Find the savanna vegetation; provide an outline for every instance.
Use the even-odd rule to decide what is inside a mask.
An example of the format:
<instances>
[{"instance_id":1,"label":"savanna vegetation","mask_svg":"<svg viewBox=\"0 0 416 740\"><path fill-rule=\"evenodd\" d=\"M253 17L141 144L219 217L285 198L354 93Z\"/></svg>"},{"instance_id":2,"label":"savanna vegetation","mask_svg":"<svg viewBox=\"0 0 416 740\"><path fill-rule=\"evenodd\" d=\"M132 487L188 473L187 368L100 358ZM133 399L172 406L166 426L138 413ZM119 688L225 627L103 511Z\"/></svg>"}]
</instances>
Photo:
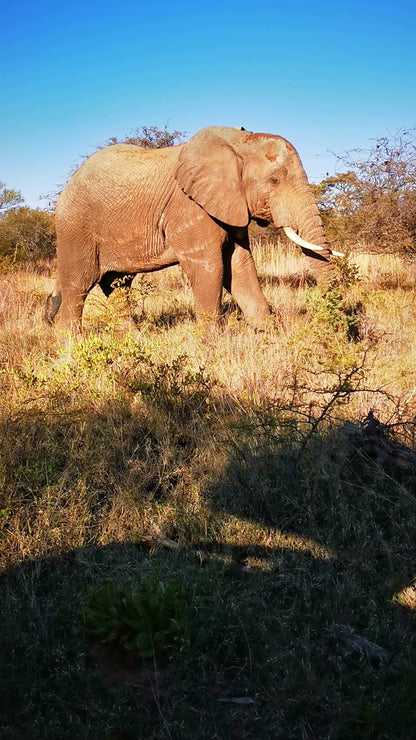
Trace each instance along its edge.
<instances>
[{"instance_id":1,"label":"savanna vegetation","mask_svg":"<svg viewBox=\"0 0 416 740\"><path fill-rule=\"evenodd\" d=\"M47 239L44 252L5 265L0 280L0 507L2 706L0 724L2 737L209 738L409 738L416 719L415 543L416 539L416 268L413 252L398 228L394 251L366 237L350 258L338 260L339 285L323 292L306 280L301 252L253 231L252 246L264 291L274 311L274 323L261 333L246 325L232 301L225 296L224 324L209 334L193 321L191 292L178 267L136 278L130 291L121 288L107 301L97 287L87 299L83 336L77 340L43 324L45 298L52 288L54 268ZM351 241L363 199L348 217L336 203L340 190L321 185L328 230L351 224ZM20 201L0 218L0 258L5 257L2 224L20 213ZM409 205L415 191L407 184Z\"/></svg>"},{"instance_id":2,"label":"savanna vegetation","mask_svg":"<svg viewBox=\"0 0 416 740\"><path fill-rule=\"evenodd\" d=\"M337 156L340 172L325 179L313 188L321 210L328 236L332 243L345 247L383 253L401 253L414 255L416 250L416 128L400 131L394 136L375 139L369 151L355 150Z\"/></svg>"}]
</instances>

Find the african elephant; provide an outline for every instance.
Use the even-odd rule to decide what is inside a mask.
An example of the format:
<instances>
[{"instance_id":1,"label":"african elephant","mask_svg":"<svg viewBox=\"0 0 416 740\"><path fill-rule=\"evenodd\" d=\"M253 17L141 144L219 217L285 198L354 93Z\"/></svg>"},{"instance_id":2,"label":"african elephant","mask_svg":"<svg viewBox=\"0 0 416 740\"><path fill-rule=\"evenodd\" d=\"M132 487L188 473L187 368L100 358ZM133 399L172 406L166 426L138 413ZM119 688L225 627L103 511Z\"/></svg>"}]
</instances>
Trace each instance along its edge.
<instances>
[{"instance_id":1,"label":"african elephant","mask_svg":"<svg viewBox=\"0 0 416 740\"><path fill-rule=\"evenodd\" d=\"M318 280L329 281L333 275L331 252L325 237L322 221L297 152L289 142L276 135L248 132L243 129L210 126L199 131L187 143L160 149L145 149L130 145L118 144L99 150L81 165L60 195L56 209L57 251L57 280L55 289L48 299L46 315L51 323L61 305L61 325L77 330L81 327L83 305L88 292L98 283L106 295L110 295L117 277L158 270L180 263L189 280L193 291L197 318L211 321L219 319L222 288L230 292L249 321L259 325L269 316L270 310L260 288L253 258L250 251L247 226L251 220L284 228L288 236L298 242L309 257L312 271Z\"/></svg>"}]
</instances>

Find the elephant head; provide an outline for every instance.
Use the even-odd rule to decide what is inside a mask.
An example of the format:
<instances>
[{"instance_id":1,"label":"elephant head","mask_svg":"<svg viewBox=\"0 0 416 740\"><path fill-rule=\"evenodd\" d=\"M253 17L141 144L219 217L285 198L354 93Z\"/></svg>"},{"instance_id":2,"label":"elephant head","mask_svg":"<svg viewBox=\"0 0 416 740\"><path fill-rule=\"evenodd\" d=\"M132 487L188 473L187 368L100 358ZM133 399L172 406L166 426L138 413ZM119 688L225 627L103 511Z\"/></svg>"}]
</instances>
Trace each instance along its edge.
<instances>
[{"instance_id":1,"label":"elephant head","mask_svg":"<svg viewBox=\"0 0 416 740\"><path fill-rule=\"evenodd\" d=\"M300 245L310 260L310 268L318 281L332 279L334 271L330 256L341 254L330 250L325 234L322 220L300 159L294 147L287 141L279 136L223 127L212 127L198 131L181 150L175 175L182 190L216 220L234 227L246 227L251 219L263 225L272 224L278 228L282 228L290 239Z\"/></svg>"}]
</instances>

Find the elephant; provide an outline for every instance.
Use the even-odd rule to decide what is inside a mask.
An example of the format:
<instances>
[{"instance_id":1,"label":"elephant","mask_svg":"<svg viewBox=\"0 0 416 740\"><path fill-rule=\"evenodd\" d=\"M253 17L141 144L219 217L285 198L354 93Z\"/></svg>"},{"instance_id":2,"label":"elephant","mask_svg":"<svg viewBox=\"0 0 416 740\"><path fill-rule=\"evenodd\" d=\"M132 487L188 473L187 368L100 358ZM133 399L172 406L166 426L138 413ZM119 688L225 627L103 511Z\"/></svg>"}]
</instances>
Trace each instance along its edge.
<instances>
[{"instance_id":1,"label":"elephant","mask_svg":"<svg viewBox=\"0 0 416 740\"><path fill-rule=\"evenodd\" d=\"M47 300L46 317L51 324L60 308L60 325L75 332L81 329L83 305L88 292L98 283L107 296L111 293L118 278L124 277L131 281L137 273L156 271L179 263L191 284L197 319L215 323L220 319L222 288L230 292L248 321L257 326L262 325L270 315L270 308L261 290L249 244L248 225L252 219L261 225L271 224L284 230L289 237L300 245L309 259L311 270L318 282L328 282L334 277L333 254L326 240L322 220L298 154L292 144L278 135L251 132L238 128L215 126L200 130L185 143L160 149L146 149L126 144L111 145L96 152L80 166L60 195L56 207L57 257L57 278L54 290Z\"/></svg>"}]
</instances>

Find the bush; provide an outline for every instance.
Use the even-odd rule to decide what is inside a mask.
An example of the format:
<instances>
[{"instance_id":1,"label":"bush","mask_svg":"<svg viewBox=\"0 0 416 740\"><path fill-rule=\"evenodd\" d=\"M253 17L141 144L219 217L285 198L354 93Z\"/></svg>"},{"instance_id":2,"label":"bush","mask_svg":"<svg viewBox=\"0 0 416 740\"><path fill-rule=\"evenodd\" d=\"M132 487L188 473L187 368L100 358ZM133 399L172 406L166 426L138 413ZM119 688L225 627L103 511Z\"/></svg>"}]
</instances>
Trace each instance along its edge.
<instances>
[{"instance_id":1,"label":"bush","mask_svg":"<svg viewBox=\"0 0 416 740\"><path fill-rule=\"evenodd\" d=\"M0 271L5 271L18 264L52 258L55 253L56 238L54 218L52 214L40 210L23 207L14 210L9 210L0 220Z\"/></svg>"},{"instance_id":2,"label":"bush","mask_svg":"<svg viewBox=\"0 0 416 740\"><path fill-rule=\"evenodd\" d=\"M402 131L392 138L384 137L377 139L370 151L356 150L337 157L347 169L343 172L327 178L317 185L312 186L322 215L329 240L344 247L362 242L376 251L397 252L416 255L416 128L409 131Z\"/></svg>"}]
</instances>

